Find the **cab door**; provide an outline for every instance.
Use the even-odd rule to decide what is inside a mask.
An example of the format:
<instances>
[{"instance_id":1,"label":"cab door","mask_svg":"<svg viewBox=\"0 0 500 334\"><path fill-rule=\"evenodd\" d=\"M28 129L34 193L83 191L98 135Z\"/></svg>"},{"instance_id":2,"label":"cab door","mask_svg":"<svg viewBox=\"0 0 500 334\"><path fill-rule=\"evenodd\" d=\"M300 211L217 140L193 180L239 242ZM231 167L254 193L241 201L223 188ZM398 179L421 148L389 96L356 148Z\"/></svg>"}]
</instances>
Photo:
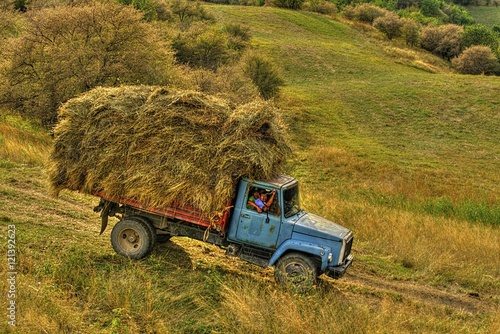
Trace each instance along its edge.
<instances>
[{"instance_id":1,"label":"cab door","mask_svg":"<svg viewBox=\"0 0 500 334\"><path fill-rule=\"evenodd\" d=\"M236 235L236 239L243 243L271 249L276 248L281 226L281 220L279 207L280 199L280 192L277 191L273 204L269 210L269 212L258 213L252 206L244 205L240 213ZM249 195L248 193L245 202L246 204L249 196Z\"/></svg>"}]
</instances>

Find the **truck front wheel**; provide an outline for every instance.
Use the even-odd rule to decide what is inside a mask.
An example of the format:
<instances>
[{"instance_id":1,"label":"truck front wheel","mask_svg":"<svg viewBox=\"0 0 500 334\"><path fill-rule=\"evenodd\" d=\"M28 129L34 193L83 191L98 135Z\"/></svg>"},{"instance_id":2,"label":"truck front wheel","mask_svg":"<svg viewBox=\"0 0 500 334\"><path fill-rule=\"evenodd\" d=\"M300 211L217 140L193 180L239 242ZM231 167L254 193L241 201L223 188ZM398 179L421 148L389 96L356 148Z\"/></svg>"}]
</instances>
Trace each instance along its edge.
<instances>
[{"instance_id":1,"label":"truck front wheel","mask_svg":"<svg viewBox=\"0 0 500 334\"><path fill-rule=\"evenodd\" d=\"M304 254L296 252L292 252L281 257L277 262L274 273L276 282L283 285L301 289L310 287L316 283L318 274L318 268L313 259L310 257Z\"/></svg>"},{"instance_id":2,"label":"truck front wheel","mask_svg":"<svg viewBox=\"0 0 500 334\"><path fill-rule=\"evenodd\" d=\"M140 259L148 255L151 250L154 243L154 237L150 229L145 221L141 219L125 218L117 223L114 227L111 233L111 242L114 249L120 255L134 259Z\"/></svg>"}]
</instances>

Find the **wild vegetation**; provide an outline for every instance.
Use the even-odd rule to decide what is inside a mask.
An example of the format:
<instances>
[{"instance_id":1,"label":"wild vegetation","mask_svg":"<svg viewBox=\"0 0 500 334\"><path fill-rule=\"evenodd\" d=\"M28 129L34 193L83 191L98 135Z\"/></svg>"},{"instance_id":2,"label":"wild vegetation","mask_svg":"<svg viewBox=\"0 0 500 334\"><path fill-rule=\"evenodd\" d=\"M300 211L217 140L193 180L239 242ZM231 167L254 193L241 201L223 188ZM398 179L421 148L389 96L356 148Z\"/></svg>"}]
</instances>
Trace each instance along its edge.
<instances>
[{"instance_id":1,"label":"wild vegetation","mask_svg":"<svg viewBox=\"0 0 500 334\"><path fill-rule=\"evenodd\" d=\"M222 27L241 26L252 38L241 40L245 48L270 63L280 85L279 94L272 97L288 124L295 153L288 161L287 172L301 180L302 207L353 229L355 263L346 276L337 282L323 277L315 288L303 295L292 294L274 284L271 272L225 256L221 249L180 237L159 245L148 258L135 262L115 255L106 234L98 237L99 216L91 211L97 202L94 197L64 190L57 199L48 195L46 160L52 144L51 133L37 122L14 116L19 103L0 110L0 219L5 253L7 226L16 226L16 328L2 320L0 330L20 333L75 332L98 333L408 333L494 333L500 331L500 278L499 133L498 76L457 75L448 61L396 37L390 41L369 24L306 12L282 10L268 7L202 6L189 8ZM231 95L234 102L246 102L259 94L247 71L269 71L265 66L245 67L252 54L245 54L214 70L184 62L169 48L170 84ZM1 44L22 36L29 29L22 15L8 12L0 23L8 26L2 30ZM200 24L199 16L174 21L177 28ZM158 35L170 41L180 33L169 24L168 32ZM0 292L9 290L7 279L0 280ZM231 32L223 37L227 41L240 33Z\"/></svg>"}]
</instances>

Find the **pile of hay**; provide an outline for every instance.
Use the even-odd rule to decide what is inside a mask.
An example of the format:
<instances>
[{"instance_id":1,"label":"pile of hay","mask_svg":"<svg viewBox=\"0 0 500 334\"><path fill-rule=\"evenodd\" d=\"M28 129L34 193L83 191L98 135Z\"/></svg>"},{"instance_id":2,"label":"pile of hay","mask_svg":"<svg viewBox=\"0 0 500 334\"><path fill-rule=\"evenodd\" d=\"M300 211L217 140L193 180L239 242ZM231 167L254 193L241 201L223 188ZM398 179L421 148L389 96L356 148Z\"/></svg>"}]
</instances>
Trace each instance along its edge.
<instances>
[{"instance_id":1,"label":"pile of hay","mask_svg":"<svg viewBox=\"0 0 500 334\"><path fill-rule=\"evenodd\" d=\"M283 171L283 165L291 150L285 141L285 128L278 113L266 102L257 102L235 107L223 100L197 92L187 91L176 91L163 87L139 86L126 86L117 88L97 88L67 102L59 109L59 122L54 130L55 140L51 156L50 181L56 195L62 188L89 193L100 191L113 196L136 199L148 205L159 207L171 205L177 202L194 205L209 217L217 216L228 202L240 177L259 179L269 179Z\"/></svg>"}]
</instances>

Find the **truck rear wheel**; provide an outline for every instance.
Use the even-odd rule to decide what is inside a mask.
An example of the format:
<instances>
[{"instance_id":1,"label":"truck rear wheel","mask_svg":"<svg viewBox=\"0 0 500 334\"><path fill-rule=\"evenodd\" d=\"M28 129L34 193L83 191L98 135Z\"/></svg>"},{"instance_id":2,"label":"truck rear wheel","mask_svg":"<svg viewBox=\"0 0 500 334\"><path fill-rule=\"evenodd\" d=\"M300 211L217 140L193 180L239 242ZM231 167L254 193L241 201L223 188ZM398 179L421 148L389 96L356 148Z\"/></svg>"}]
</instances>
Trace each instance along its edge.
<instances>
[{"instance_id":1,"label":"truck rear wheel","mask_svg":"<svg viewBox=\"0 0 500 334\"><path fill-rule=\"evenodd\" d=\"M274 273L276 282L289 287L299 289L309 288L316 283L318 274L318 268L314 260L310 257L304 254L296 252L292 252L281 257L277 262Z\"/></svg>"},{"instance_id":2,"label":"truck rear wheel","mask_svg":"<svg viewBox=\"0 0 500 334\"><path fill-rule=\"evenodd\" d=\"M111 233L111 242L114 249L118 254L134 259L141 259L150 253L154 244L154 236L152 235L151 228L143 219L131 218L125 218L115 225Z\"/></svg>"},{"instance_id":3,"label":"truck rear wheel","mask_svg":"<svg viewBox=\"0 0 500 334\"><path fill-rule=\"evenodd\" d=\"M157 242L157 237L156 228L151 224L147 218L140 216L132 216L127 218L137 220L139 220L143 222L148 229L150 233L151 237L150 250L147 252L149 253L151 252L154 246Z\"/></svg>"}]
</instances>

